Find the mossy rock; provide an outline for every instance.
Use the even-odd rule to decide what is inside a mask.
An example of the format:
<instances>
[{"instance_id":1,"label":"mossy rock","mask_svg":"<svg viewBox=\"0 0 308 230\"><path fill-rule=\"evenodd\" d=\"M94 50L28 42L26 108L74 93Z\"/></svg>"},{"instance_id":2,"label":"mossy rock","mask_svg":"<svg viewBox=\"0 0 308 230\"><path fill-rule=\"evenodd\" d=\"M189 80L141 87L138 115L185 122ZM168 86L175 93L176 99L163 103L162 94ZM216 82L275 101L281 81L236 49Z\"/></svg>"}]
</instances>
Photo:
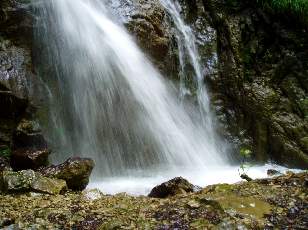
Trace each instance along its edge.
<instances>
[{"instance_id":1,"label":"mossy rock","mask_svg":"<svg viewBox=\"0 0 308 230\"><path fill-rule=\"evenodd\" d=\"M19 172L7 171L2 171L2 188L4 192L11 193L17 193L34 192L52 194L52 195L59 194L67 190L67 186L65 181L63 180L44 177L38 173L31 170L24 170Z\"/></svg>"},{"instance_id":2,"label":"mossy rock","mask_svg":"<svg viewBox=\"0 0 308 230\"><path fill-rule=\"evenodd\" d=\"M81 190L85 189L89 182L89 178L93 169L95 164L93 160L88 158L82 158L77 157L73 158L69 158L68 160L61 164L57 165L52 165L44 168L40 168L40 172L45 176L65 180L69 188L73 190Z\"/></svg>"}]
</instances>

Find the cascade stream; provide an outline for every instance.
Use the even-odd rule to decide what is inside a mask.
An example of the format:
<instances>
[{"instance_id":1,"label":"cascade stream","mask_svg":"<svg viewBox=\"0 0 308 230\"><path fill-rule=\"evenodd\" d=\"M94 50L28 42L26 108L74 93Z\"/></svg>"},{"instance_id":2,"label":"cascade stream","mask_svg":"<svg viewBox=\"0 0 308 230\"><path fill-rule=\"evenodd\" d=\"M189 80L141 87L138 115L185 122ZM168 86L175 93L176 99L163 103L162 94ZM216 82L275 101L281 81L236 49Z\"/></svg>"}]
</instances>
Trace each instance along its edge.
<instances>
[{"instance_id":1,"label":"cascade stream","mask_svg":"<svg viewBox=\"0 0 308 230\"><path fill-rule=\"evenodd\" d=\"M45 131L55 149L52 161L59 162L73 155L92 158L96 164L91 186L99 187L101 182L105 190L112 185L111 193L122 191L136 193L134 189L138 186L145 190L137 193L145 193L154 185L174 176L185 176L193 182L204 184L204 175L211 177L206 183L219 182L217 171L223 168L228 172L237 172L229 167L223 151L223 143L218 140L214 131L207 92L203 82L203 74L192 32L182 20L177 7L168 0L160 0L172 17L178 32L178 40L180 51L180 62L186 54L194 69L197 84L198 106L188 102L183 103L178 96L178 89L158 72L138 47L125 29L108 8L108 1L92 0L51 0L40 3L39 12L40 24L37 35L38 39L47 47L47 60L52 69L51 79L45 80L46 87L50 97L49 124ZM224 178L226 174L221 174L220 179Z\"/></svg>"}]
</instances>

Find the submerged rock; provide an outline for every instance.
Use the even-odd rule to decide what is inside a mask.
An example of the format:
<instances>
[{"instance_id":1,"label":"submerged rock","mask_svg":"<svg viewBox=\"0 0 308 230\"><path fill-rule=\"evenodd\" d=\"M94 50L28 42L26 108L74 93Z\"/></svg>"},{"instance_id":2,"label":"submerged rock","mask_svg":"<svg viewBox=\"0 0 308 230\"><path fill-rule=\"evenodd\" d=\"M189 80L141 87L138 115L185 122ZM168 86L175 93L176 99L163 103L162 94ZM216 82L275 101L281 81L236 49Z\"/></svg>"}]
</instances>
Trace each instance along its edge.
<instances>
[{"instance_id":1,"label":"submerged rock","mask_svg":"<svg viewBox=\"0 0 308 230\"><path fill-rule=\"evenodd\" d=\"M63 180L45 177L38 173L31 170L24 170L19 172L7 171L2 172L2 186L0 186L6 192L11 192L15 193L24 192L30 192L30 191L34 192L52 194L59 194L66 190L67 188L66 182Z\"/></svg>"},{"instance_id":2,"label":"submerged rock","mask_svg":"<svg viewBox=\"0 0 308 230\"><path fill-rule=\"evenodd\" d=\"M11 158L11 163L13 168L18 170L25 169L37 169L43 166L47 166L48 162L48 157L50 153L51 152L47 149L40 150L28 149L20 149L13 151Z\"/></svg>"},{"instance_id":3,"label":"submerged rock","mask_svg":"<svg viewBox=\"0 0 308 230\"><path fill-rule=\"evenodd\" d=\"M75 157L76 158L70 158L62 164L49 166L49 167L42 168L39 170L43 175L48 177L52 177L65 180L69 188L73 190L81 190L85 189L89 182L89 178L93 168L94 168L94 162L92 159Z\"/></svg>"},{"instance_id":4,"label":"submerged rock","mask_svg":"<svg viewBox=\"0 0 308 230\"><path fill-rule=\"evenodd\" d=\"M150 197L157 198L166 198L170 196L174 196L180 194L184 194L192 192L194 192L194 188L195 186L190 183L185 179L181 177L177 177L173 179L163 183L153 188L148 196Z\"/></svg>"}]
</instances>

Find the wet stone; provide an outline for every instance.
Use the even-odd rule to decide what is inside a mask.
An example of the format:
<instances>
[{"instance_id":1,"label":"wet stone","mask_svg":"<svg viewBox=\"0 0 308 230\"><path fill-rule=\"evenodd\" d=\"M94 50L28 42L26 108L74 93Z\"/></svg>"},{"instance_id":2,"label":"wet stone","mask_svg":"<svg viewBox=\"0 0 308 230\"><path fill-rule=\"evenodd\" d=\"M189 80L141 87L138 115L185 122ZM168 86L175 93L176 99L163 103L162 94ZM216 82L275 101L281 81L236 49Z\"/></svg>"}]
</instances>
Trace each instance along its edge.
<instances>
[{"instance_id":1,"label":"wet stone","mask_svg":"<svg viewBox=\"0 0 308 230\"><path fill-rule=\"evenodd\" d=\"M38 169L38 168L43 166L47 166L48 162L48 157L50 153L50 150L46 149L39 150L33 149L18 149L13 151L11 158L11 163L14 169L20 170L23 169Z\"/></svg>"},{"instance_id":2,"label":"wet stone","mask_svg":"<svg viewBox=\"0 0 308 230\"><path fill-rule=\"evenodd\" d=\"M195 186L190 183L185 179L181 177L177 177L173 179L163 183L153 188L148 196L150 197L157 198L165 198L170 196L174 196L176 195L189 193L194 192L194 188Z\"/></svg>"},{"instance_id":3,"label":"wet stone","mask_svg":"<svg viewBox=\"0 0 308 230\"><path fill-rule=\"evenodd\" d=\"M42 168L39 170L43 175L48 177L61 179L65 180L67 184L69 189L76 190L81 190L85 189L89 182L89 178L94 167L94 162L92 159L75 157L76 158L70 158L66 161L63 163L58 165L54 165Z\"/></svg>"}]
</instances>

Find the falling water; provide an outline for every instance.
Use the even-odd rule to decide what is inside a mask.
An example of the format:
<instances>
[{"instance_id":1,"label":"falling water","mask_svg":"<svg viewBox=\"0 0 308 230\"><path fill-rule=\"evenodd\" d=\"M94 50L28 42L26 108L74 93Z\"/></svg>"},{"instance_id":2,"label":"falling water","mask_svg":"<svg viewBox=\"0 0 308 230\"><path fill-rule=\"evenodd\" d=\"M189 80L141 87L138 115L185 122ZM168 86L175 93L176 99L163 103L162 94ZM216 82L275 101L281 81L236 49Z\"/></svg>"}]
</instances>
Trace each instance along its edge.
<instances>
[{"instance_id":1,"label":"falling water","mask_svg":"<svg viewBox=\"0 0 308 230\"><path fill-rule=\"evenodd\" d=\"M176 90L171 83L164 80L139 49L121 24L115 21L103 1L93 0L50 0L43 3L39 10L41 23L39 27L39 39L44 41L47 47L48 64L52 70L49 74L55 78L46 81L51 93L50 115L51 119L49 127L47 131L54 145L60 149L54 156L54 160L61 160L75 154L81 156L94 158L96 165L96 177L124 175L134 175L152 169L152 171L188 168L205 168L211 165L224 164L224 159L213 139L213 135L207 127L212 126L207 121L204 125L197 115L198 109L191 105L182 105L177 97ZM197 67L198 73L201 81L201 67ZM203 90L201 86L198 90L201 98Z\"/></svg>"},{"instance_id":2,"label":"falling water","mask_svg":"<svg viewBox=\"0 0 308 230\"><path fill-rule=\"evenodd\" d=\"M155 185L176 176L184 176L192 182L201 185L223 182L234 182L238 180L237 166L228 166L222 152L219 147L223 146L216 137L214 132L207 94L203 85L202 68L198 59L198 53L192 35L180 16L178 9L164 1L165 6L173 17L182 42L179 46L183 50L182 57L187 54L194 68L198 86L198 97L199 105L184 103L178 96L177 89L169 82L164 79L143 54L115 16L111 14L107 3L111 0L50 0L37 2L38 20L36 41L40 67L39 72L45 85L44 96L50 99L49 109L46 114L41 111L46 120L45 131L54 150L53 161L61 161L73 155L93 158L96 164L95 171L90 187L98 187L108 193L127 192L134 194L145 194ZM264 176L264 167L252 168L254 177Z\"/></svg>"},{"instance_id":3,"label":"falling water","mask_svg":"<svg viewBox=\"0 0 308 230\"><path fill-rule=\"evenodd\" d=\"M196 92L200 111L204 122L208 130L208 132L212 133L211 137L215 137L214 132L213 121L212 115L210 109L210 102L206 87L204 83L204 68L200 61L200 56L198 52L196 39L193 31L189 25L185 24L184 20L181 14L181 7L178 1L170 0L159 0L171 17L174 24L178 45L180 69L181 85L181 93L183 98L188 91L185 86L185 81L188 81L187 76L189 75L189 71L187 69L187 64L193 67L194 80L195 80L197 87ZM215 141L215 138L214 139L211 141Z\"/></svg>"}]
</instances>

